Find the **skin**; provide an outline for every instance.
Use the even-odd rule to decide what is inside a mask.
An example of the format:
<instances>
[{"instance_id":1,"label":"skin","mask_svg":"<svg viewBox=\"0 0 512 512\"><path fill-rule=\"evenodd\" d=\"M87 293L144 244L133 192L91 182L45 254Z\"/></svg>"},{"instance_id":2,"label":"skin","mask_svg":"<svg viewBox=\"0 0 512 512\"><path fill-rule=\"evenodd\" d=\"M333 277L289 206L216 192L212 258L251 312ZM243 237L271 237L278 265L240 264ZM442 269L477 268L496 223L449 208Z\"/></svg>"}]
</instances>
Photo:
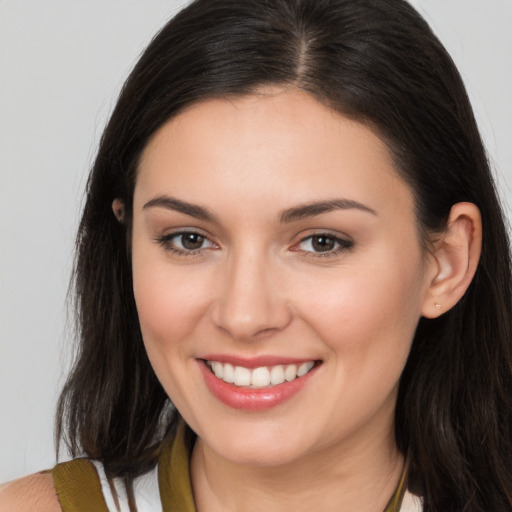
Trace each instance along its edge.
<instances>
[{"instance_id":1,"label":"skin","mask_svg":"<svg viewBox=\"0 0 512 512\"><path fill-rule=\"evenodd\" d=\"M399 378L406 361L419 317L437 317L458 302L472 280L480 255L481 221L477 207L464 202L453 206L445 233L438 235L426 254L420 242L411 191L397 173L386 145L367 127L331 111L310 96L295 89L282 90L268 89L257 95L227 100L211 100L192 106L162 127L151 139L141 160L134 197L132 244L134 289L145 345L156 374L175 405L198 436L191 459L191 479L198 512L233 511L382 510L395 489L403 467L403 456L396 449L393 436L393 418ZM217 400L206 387L197 360L212 353L244 357L269 356L309 359L322 362L301 391L282 404L264 411L236 410ZM50 474L34 474L0 488L0 510L23 512L36 509L48 512L60 510ZM318 214L283 220L283 212L312 203L341 199L353 202ZM178 211L154 199L172 197L207 210L213 219L197 218L197 210ZM190 230L205 236L200 250L176 252L183 240L175 234ZM340 242L318 255L312 236L324 235ZM119 199L113 202L114 213L121 221L125 211Z\"/></svg>"},{"instance_id":2,"label":"skin","mask_svg":"<svg viewBox=\"0 0 512 512\"><path fill-rule=\"evenodd\" d=\"M36 510L39 512L57 512L62 511L53 485L52 475L48 474L34 474L23 478L18 479L0 486L0 510L7 512L32 512Z\"/></svg>"}]
</instances>

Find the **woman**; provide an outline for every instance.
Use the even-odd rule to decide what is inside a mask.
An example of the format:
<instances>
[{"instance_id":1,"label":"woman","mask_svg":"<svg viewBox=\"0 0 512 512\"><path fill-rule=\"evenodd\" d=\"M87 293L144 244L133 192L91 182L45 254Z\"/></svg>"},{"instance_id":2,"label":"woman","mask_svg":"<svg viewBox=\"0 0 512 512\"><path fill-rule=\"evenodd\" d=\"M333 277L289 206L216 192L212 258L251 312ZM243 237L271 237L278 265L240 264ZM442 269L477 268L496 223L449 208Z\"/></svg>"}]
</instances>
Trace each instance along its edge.
<instances>
[{"instance_id":1,"label":"woman","mask_svg":"<svg viewBox=\"0 0 512 512\"><path fill-rule=\"evenodd\" d=\"M61 397L57 432L67 440L73 455L86 457L5 487L1 503L6 510L128 510L266 510L507 511L512 505L512 389L510 252L502 215L476 125L461 79L448 55L420 16L403 0L200 0L187 7L156 36L128 78L102 140L88 185L87 198L78 237L75 282L81 341L80 355Z\"/></svg>"}]
</instances>

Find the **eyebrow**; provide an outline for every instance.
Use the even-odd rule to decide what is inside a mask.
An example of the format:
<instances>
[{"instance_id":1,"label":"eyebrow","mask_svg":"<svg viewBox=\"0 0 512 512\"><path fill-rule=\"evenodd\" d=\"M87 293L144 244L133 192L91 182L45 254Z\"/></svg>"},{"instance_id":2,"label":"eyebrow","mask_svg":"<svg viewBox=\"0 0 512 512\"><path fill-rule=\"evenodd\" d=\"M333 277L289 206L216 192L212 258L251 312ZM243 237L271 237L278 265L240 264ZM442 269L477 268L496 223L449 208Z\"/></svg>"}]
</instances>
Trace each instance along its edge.
<instances>
[{"instance_id":1,"label":"eyebrow","mask_svg":"<svg viewBox=\"0 0 512 512\"><path fill-rule=\"evenodd\" d=\"M289 223L307 218L309 218L336 210L343 210L356 209L377 216L377 212L371 208L357 201L346 199L334 199L330 200L311 203L301 205L284 210L278 217L278 221L283 224ZM170 210L179 212L201 220L212 222L216 222L216 218L207 208L184 201L168 196L158 196L144 204L143 210L154 207L161 207Z\"/></svg>"},{"instance_id":2,"label":"eyebrow","mask_svg":"<svg viewBox=\"0 0 512 512\"><path fill-rule=\"evenodd\" d=\"M201 220L213 222L215 221L215 216L206 208L196 205L174 198L167 196L159 196L144 204L143 210L153 207L160 207L182 213Z\"/></svg>"},{"instance_id":3,"label":"eyebrow","mask_svg":"<svg viewBox=\"0 0 512 512\"><path fill-rule=\"evenodd\" d=\"M313 217L318 215L336 210L343 210L356 209L377 216L377 212L371 208L357 201L346 199L333 199L329 200L306 204L291 208L286 210L280 214L279 219L280 223L289 223L307 218Z\"/></svg>"}]
</instances>

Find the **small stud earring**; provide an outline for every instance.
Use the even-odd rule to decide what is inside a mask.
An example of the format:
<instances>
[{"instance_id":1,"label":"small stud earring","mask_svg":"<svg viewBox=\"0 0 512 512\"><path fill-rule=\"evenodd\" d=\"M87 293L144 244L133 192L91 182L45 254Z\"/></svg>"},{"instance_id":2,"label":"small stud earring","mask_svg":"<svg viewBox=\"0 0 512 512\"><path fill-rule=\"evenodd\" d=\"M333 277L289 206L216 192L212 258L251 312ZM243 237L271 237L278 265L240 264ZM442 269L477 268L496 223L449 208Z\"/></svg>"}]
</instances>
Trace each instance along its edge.
<instances>
[{"instance_id":1,"label":"small stud earring","mask_svg":"<svg viewBox=\"0 0 512 512\"><path fill-rule=\"evenodd\" d=\"M435 304L435 308L439 310L439 308L440 310L442 306L439 304Z\"/></svg>"}]
</instances>

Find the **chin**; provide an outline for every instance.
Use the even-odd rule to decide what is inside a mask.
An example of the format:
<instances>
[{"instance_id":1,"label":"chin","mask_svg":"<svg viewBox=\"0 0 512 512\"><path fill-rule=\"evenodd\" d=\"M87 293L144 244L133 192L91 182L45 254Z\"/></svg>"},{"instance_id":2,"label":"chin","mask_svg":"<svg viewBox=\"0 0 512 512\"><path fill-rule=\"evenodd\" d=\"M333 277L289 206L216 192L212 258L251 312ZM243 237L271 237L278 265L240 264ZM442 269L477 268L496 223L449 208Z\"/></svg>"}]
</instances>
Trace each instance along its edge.
<instances>
[{"instance_id":1,"label":"chin","mask_svg":"<svg viewBox=\"0 0 512 512\"><path fill-rule=\"evenodd\" d=\"M208 434L204 437L199 434L205 444L218 455L234 464L245 466L262 467L275 467L289 464L303 457L306 453L307 447L313 444L311 440L312 435L297 430L296 428L292 430L277 422L250 421L240 422L231 421L224 429L221 425L209 425L205 430Z\"/></svg>"}]
</instances>

